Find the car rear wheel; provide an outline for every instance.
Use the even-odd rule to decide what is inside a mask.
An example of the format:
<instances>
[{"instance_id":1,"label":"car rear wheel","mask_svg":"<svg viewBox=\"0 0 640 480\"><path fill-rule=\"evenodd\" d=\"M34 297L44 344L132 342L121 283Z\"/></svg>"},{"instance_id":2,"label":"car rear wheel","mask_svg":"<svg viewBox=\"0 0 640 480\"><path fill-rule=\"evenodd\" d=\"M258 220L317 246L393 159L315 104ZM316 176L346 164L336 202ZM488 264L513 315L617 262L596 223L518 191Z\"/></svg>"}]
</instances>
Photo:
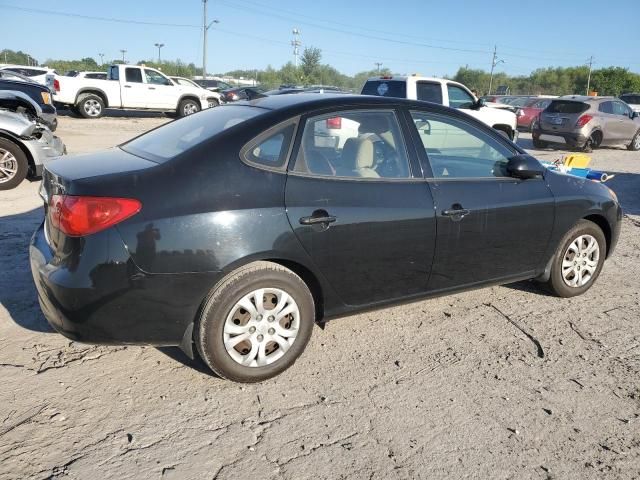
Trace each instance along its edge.
<instances>
[{"instance_id":1,"label":"car rear wheel","mask_svg":"<svg viewBox=\"0 0 640 480\"><path fill-rule=\"evenodd\" d=\"M606 240L602 231L595 223L587 220L581 220L565 235L554 257L548 284L553 293L561 297L572 297L586 292L594 283L601 271L606 255Z\"/></svg>"},{"instance_id":2,"label":"car rear wheel","mask_svg":"<svg viewBox=\"0 0 640 480\"><path fill-rule=\"evenodd\" d=\"M629 145L628 144L627 149L632 151L636 151L640 150L640 129L633 138Z\"/></svg>"},{"instance_id":3,"label":"car rear wheel","mask_svg":"<svg viewBox=\"0 0 640 480\"><path fill-rule=\"evenodd\" d=\"M27 174L28 170L28 161L25 154L19 146L13 142L4 138L0 138L0 190L7 190L15 188L23 181Z\"/></svg>"},{"instance_id":4,"label":"car rear wheel","mask_svg":"<svg viewBox=\"0 0 640 480\"><path fill-rule=\"evenodd\" d=\"M598 148L602 140L602 133L599 131L593 131L589 137L582 148L582 151L587 153L592 152L593 148Z\"/></svg>"},{"instance_id":5,"label":"car rear wheel","mask_svg":"<svg viewBox=\"0 0 640 480\"><path fill-rule=\"evenodd\" d=\"M94 94L81 94L76 105L78 112L82 117L90 119L96 119L101 117L104 115L105 105L101 97Z\"/></svg>"},{"instance_id":6,"label":"car rear wheel","mask_svg":"<svg viewBox=\"0 0 640 480\"><path fill-rule=\"evenodd\" d=\"M315 320L315 307L313 297L303 280L291 270L270 262L254 262L228 275L212 291L206 301L195 329L195 341L199 354L207 365L221 377L239 382L259 382L277 375L293 365L304 349L310 338Z\"/></svg>"},{"instance_id":7,"label":"car rear wheel","mask_svg":"<svg viewBox=\"0 0 640 480\"><path fill-rule=\"evenodd\" d=\"M177 112L179 117L184 117L196 113L200 111L200 106L195 100L189 99L185 99L180 102L178 108Z\"/></svg>"}]
</instances>

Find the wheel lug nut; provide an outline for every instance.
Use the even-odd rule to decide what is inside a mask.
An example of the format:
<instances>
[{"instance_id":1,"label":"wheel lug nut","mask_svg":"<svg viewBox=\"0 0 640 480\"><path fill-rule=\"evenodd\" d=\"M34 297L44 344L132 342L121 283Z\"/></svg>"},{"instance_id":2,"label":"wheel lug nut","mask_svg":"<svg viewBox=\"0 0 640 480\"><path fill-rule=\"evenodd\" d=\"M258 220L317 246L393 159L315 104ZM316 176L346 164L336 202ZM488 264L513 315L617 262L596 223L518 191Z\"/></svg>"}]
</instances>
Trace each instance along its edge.
<instances>
[{"instance_id":1,"label":"wheel lug nut","mask_svg":"<svg viewBox=\"0 0 640 480\"><path fill-rule=\"evenodd\" d=\"M259 322L260 321L263 319L263 316L259 314L259 316L258 314L256 318Z\"/></svg>"},{"instance_id":2,"label":"wheel lug nut","mask_svg":"<svg viewBox=\"0 0 640 480\"><path fill-rule=\"evenodd\" d=\"M257 337L258 342L262 342L264 338L262 334L259 334Z\"/></svg>"},{"instance_id":3,"label":"wheel lug nut","mask_svg":"<svg viewBox=\"0 0 640 480\"><path fill-rule=\"evenodd\" d=\"M274 328L270 328L268 331L269 334L272 335L275 333L275 329Z\"/></svg>"},{"instance_id":4,"label":"wheel lug nut","mask_svg":"<svg viewBox=\"0 0 640 480\"><path fill-rule=\"evenodd\" d=\"M249 331L250 333L254 333L256 330L256 328L252 326L253 327L250 327Z\"/></svg>"},{"instance_id":5,"label":"wheel lug nut","mask_svg":"<svg viewBox=\"0 0 640 480\"><path fill-rule=\"evenodd\" d=\"M268 321L271 322L275 321L275 317L272 315L268 317Z\"/></svg>"}]
</instances>

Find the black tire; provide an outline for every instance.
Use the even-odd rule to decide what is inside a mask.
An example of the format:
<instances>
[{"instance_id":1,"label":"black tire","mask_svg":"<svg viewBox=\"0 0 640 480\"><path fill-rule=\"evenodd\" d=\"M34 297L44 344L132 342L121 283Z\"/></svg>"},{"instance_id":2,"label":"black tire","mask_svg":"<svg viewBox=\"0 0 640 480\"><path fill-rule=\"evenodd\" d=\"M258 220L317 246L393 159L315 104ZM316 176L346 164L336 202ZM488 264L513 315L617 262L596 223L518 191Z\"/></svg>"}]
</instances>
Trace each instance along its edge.
<instances>
[{"instance_id":1,"label":"black tire","mask_svg":"<svg viewBox=\"0 0 640 480\"><path fill-rule=\"evenodd\" d=\"M546 148L548 147L548 143L540 140L534 137L533 136L532 142L534 147L542 149L542 148Z\"/></svg>"},{"instance_id":2,"label":"black tire","mask_svg":"<svg viewBox=\"0 0 640 480\"><path fill-rule=\"evenodd\" d=\"M550 277L547 284L550 289L555 295L566 298L583 294L591 287L598 277L602 269L605 259L607 249L605 236L599 226L592 222L587 220L581 220L567 232L560 243L558 248L553 257ZM590 235L598 242L598 262L595 270L585 284L581 286L570 286L565 282L562 272L562 264L569 247L577 238L584 235ZM574 261L574 258L569 261Z\"/></svg>"},{"instance_id":3,"label":"black tire","mask_svg":"<svg viewBox=\"0 0 640 480\"><path fill-rule=\"evenodd\" d=\"M184 99L180 101L178 106L177 113L178 117L182 118L183 117L199 112L201 109L200 103L190 98Z\"/></svg>"},{"instance_id":4,"label":"black tire","mask_svg":"<svg viewBox=\"0 0 640 480\"><path fill-rule=\"evenodd\" d=\"M593 149L599 147L602 140L602 133L599 131L592 132L587 140L581 149L584 153L589 153L593 151Z\"/></svg>"},{"instance_id":5,"label":"black tire","mask_svg":"<svg viewBox=\"0 0 640 480\"><path fill-rule=\"evenodd\" d=\"M194 338L198 353L211 370L223 378L242 383L258 382L274 377L293 365L302 352L310 339L315 321L315 307L314 300L307 286L301 278L290 270L274 263L259 261L247 265L229 274L214 287L205 301L194 330ZM299 322L297 334L294 341L281 357L269 364L262 366L244 366L234 359L224 346L225 322L232 318L231 314L237 311L250 317L242 326L247 325L256 320L248 311L237 310L239 300L260 288L280 289L289 295L297 304L299 313ZM248 349L245 344L245 350L235 353L247 355ZM256 339L248 340L251 349ZM254 333L259 336L260 331L254 328ZM264 339L265 345L270 340ZM271 341L272 348L276 345ZM282 321L288 321L286 316ZM257 339L262 341L264 337Z\"/></svg>"},{"instance_id":6,"label":"black tire","mask_svg":"<svg viewBox=\"0 0 640 480\"><path fill-rule=\"evenodd\" d=\"M627 145L627 149L631 151L636 151L640 150L640 129L636 134L631 141L629 145Z\"/></svg>"},{"instance_id":7,"label":"black tire","mask_svg":"<svg viewBox=\"0 0 640 480\"><path fill-rule=\"evenodd\" d=\"M29 166L27 158L25 154L17 144L5 138L0 138L0 162L6 154L13 157L10 161L7 157L0 165L3 169L10 169L16 171L11 174L4 173L4 171L0 171L0 190L9 190L15 188L25 179L28 172Z\"/></svg>"},{"instance_id":8,"label":"black tire","mask_svg":"<svg viewBox=\"0 0 640 480\"><path fill-rule=\"evenodd\" d=\"M495 129L500 135L509 140L512 140L513 136L513 135L506 131L500 128L495 128Z\"/></svg>"},{"instance_id":9,"label":"black tire","mask_svg":"<svg viewBox=\"0 0 640 480\"><path fill-rule=\"evenodd\" d=\"M82 117L88 119L96 119L102 117L105 112L105 105L103 100L100 96L89 93L79 95L75 108L77 109L77 113Z\"/></svg>"}]
</instances>

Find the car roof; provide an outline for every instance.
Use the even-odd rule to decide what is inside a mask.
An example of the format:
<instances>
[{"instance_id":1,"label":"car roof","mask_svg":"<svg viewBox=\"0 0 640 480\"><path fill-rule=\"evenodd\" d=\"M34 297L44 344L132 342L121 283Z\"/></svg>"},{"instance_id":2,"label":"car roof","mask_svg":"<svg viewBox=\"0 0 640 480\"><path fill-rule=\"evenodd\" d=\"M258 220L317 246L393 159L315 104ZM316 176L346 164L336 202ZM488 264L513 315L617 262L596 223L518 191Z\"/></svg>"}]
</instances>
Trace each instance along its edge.
<instances>
[{"instance_id":1,"label":"car roof","mask_svg":"<svg viewBox=\"0 0 640 480\"><path fill-rule=\"evenodd\" d=\"M337 93L326 94L318 93L300 93L291 94L267 96L248 101L235 102L236 105L249 105L270 110L288 110L292 113L303 113L307 110L337 107L347 107L387 106L391 107L400 105L417 108L423 108L428 104L433 110L442 111L458 111L441 105L413 100L409 100L401 98Z\"/></svg>"},{"instance_id":2,"label":"car roof","mask_svg":"<svg viewBox=\"0 0 640 480\"><path fill-rule=\"evenodd\" d=\"M553 100L571 101L582 102L593 102L607 100L614 100L615 98L611 96L597 96L575 95L565 95Z\"/></svg>"}]
</instances>

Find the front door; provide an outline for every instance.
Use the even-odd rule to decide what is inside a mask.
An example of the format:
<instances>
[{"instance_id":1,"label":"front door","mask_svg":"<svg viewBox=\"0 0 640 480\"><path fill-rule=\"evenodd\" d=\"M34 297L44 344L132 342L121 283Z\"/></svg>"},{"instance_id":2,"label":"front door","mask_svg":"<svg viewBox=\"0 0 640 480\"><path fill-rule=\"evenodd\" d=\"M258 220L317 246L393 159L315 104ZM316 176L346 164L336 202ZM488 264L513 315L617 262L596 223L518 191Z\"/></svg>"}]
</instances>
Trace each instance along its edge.
<instances>
[{"instance_id":1,"label":"front door","mask_svg":"<svg viewBox=\"0 0 640 480\"><path fill-rule=\"evenodd\" d=\"M554 198L543 179L520 180L509 177L504 170L509 157L519 153L504 140L464 119L415 110L411 114L416 128L414 134L424 146L423 159L426 169L431 169L432 177L429 181L435 204L437 231L436 249L429 287L430 291L450 289L531 274L544 263L544 253L548 245L554 222Z\"/></svg>"},{"instance_id":2,"label":"front door","mask_svg":"<svg viewBox=\"0 0 640 480\"><path fill-rule=\"evenodd\" d=\"M632 138L634 137L640 125L632 119L632 109L620 101L613 101L613 113L616 117L615 126L616 136L622 144L626 144L630 143Z\"/></svg>"},{"instance_id":3,"label":"front door","mask_svg":"<svg viewBox=\"0 0 640 480\"><path fill-rule=\"evenodd\" d=\"M167 109L175 109L178 103L179 89L169 79L158 72L150 69L144 69L144 73L146 82L149 104L151 108Z\"/></svg>"},{"instance_id":4,"label":"front door","mask_svg":"<svg viewBox=\"0 0 640 480\"><path fill-rule=\"evenodd\" d=\"M333 112L308 118L305 122L296 157L287 179L285 201L290 223L297 237L315 264L344 302L349 305L363 305L422 294L426 291L435 245L435 222L433 204L429 190L422 178L414 151L407 149L396 111L375 109Z\"/></svg>"}]
</instances>

